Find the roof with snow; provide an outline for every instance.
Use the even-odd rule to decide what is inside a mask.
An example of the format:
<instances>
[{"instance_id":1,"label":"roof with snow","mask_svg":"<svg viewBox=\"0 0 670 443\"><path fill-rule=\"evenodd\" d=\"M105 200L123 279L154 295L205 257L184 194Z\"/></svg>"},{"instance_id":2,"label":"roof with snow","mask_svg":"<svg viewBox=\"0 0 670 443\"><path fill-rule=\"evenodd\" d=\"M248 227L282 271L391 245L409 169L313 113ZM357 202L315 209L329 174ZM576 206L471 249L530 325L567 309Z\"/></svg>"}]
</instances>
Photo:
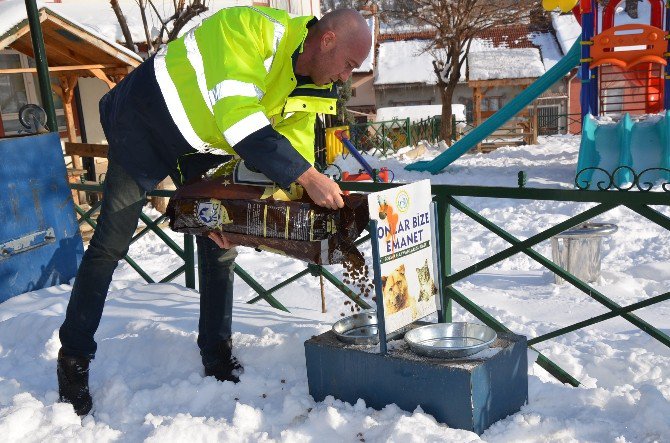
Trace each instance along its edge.
<instances>
[{"instance_id":1,"label":"roof with snow","mask_svg":"<svg viewBox=\"0 0 670 443\"><path fill-rule=\"evenodd\" d=\"M472 41L469 56L461 74L461 80L489 80L539 77L561 59L563 52L548 25L517 24L510 26L493 28L483 33L481 37ZM395 33L381 35L378 55L375 85L411 84L416 83L432 85L437 83L432 64L433 56L425 51L434 33L423 29L403 28Z\"/></svg>"},{"instance_id":2,"label":"roof with snow","mask_svg":"<svg viewBox=\"0 0 670 443\"><path fill-rule=\"evenodd\" d=\"M68 16L54 11L51 7L53 3L46 4L38 1L39 14L46 46L54 46L48 53L50 66L82 64L83 58L90 57L89 64L117 63L121 60L126 63L135 66L142 61L141 57L108 37L98 33L87 26ZM30 32L23 32L28 26L28 16L25 2L21 0L0 1L0 48L11 47L19 51L32 56L33 51ZM67 49L81 48L81 44L97 41L104 44L98 44L98 50L88 48L89 54L67 53ZM94 46L90 43L87 47Z\"/></svg>"},{"instance_id":3,"label":"roof with snow","mask_svg":"<svg viewBox=\"0 0 670 443\"><path fill-rule=\"evenodd\" d=\"M429 41L425 40L412 40L408 41L400 41L382 42L379 46L374 85L410 84L414 83L423 84L436 84L437 80L432 64L433 56L425 52Z\"/></svg>"},{"instance_id":4,"label":"roof with snow","mask_svg":"<svg viewBox=\"0 0 670 443\"><path fill-rule=\"evenodd\" d=\"M372 40L371 48L369 53L367 57L363 62L360 67L353 70L353 72L358 73L368 73L373 71L374 50L375 46L375 17L370 17L365 19L371 34Z\"/></svg>"},{"instance_id":5,"label":"roof with snow","mask_svg":"<svg viewBox=\"0 0 670 443\"><path fill-rule=\"evenodd\" d=\"M563 53L567 53L577 39L580 38L581 30L581 26L577 21L573 14L566 14L552 13L552 23L556 33L556 37L559 43Z\"/></svg>"},{"instance_id":6,"label":"roof with snow","mask_svg":"<svg viewBox=\"0 0 670 443\"><path fill-rule=\"evenodd\" d=\"M468 80L473 81L501 79L531 78L541 76L546 72L540 55L540 51L536 48L508 48L500 47L493 50L487 51L480 51L470 52L468 56Z\"/></svg>"},{"instance_id":7,"label":"roof with snow","mask_svg":"<svg viewBox=\"0 0 670 443\"><path fill-rule=\"evenodd\" d=\"M92 30L88 27L65 15L53 11L50 6L46 8L42 2L38 2L40 20L47 54L50 66L97 65L101 68L119 68L124 69L128 66L136 66L142 61L141 57L111 39ZM0 48L10 47L27 55L33 56L33 50L25 4L23 0L8 0L0 3Z\"/></svg>"}]
</instances>

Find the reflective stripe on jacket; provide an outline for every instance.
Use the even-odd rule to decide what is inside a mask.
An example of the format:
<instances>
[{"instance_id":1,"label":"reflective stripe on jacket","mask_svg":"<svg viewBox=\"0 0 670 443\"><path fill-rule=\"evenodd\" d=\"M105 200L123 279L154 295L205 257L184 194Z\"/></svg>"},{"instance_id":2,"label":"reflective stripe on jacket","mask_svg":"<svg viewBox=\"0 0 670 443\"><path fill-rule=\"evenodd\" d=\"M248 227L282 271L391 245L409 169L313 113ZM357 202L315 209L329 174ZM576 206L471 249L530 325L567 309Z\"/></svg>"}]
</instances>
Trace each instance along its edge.
<instances>
[{"instance_id":1,"label":"reflective stripe on jacket","mask_svg":"<svg viewBox=\"0 0 670 443\"><path fill-rule=\"evenodd\" d=\"M155 57L154 66L157 80L171 115L184 137L192 147L201 152L210 152L217 148L233 154L235 145L252 133L270 124L290 141L293 147L310 163L314 163L314 126L316 113L335 114L336 99L335 88L330 84L325 86L305 85L296 88L296 77L293 71L292 55L297 49L301 50L307 34L307 24L315 18L308 16L291 18L286 11L262 7L233 7L221 10L178 39L163 47Z\"/></svg>"}]
</instances>

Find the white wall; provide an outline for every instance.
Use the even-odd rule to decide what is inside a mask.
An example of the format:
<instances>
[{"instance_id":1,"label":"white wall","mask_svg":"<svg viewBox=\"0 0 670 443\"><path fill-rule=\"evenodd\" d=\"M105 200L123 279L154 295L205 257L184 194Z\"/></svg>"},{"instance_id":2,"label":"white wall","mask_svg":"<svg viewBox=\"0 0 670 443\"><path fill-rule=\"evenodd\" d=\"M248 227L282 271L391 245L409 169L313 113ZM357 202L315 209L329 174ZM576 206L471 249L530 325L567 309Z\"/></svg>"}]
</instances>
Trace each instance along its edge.
<instances>
[{"instance_id":1,"label":"white wall","mask_svg":"<svg viewBox=\"0 0 670 443\"><path fill-rule=\"evenodd\" d=\"M317 17L321 17L320 8L320 0L269 0L269 6L275 8L285 10L296 15L313 15ZM264 1L258 1L254 4L262 4Z\"/></svg>"},{"instance_id":2,"label":"white wall","mask_svg":"<svg viewBox=\"0 0 670 443\"><path fill-rule=\"evenodd\" d=\"M106 141L100 122L98 103L100 99L109 89L105 83L96 78L80 78L78 82L80 92L81 104L83 113L83 117L86 133L88 143L102 143Z\"/></svg>"},{"instance_id":3,"label":"white wall","mask_svg":"<svg viewBox=\"0 0 670 443\"><path fill-rule=\"evenodd\" d=\"M374 76L368 73L362 74L354 73L352 80L352 88L355 84L356 92L356 97L352 96L347 103L347 106L375 106L375 94L373 86Z\"/></svg>"}]
</instances>

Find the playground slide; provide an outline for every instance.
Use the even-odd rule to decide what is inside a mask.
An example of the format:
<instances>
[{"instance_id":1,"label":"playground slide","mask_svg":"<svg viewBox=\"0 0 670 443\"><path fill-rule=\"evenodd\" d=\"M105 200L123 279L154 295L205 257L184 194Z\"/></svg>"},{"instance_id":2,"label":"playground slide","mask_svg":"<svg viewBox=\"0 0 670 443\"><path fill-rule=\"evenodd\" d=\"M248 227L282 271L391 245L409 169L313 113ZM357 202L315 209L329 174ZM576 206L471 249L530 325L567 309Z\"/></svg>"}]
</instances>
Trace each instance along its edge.
<instances>
[{"instance_id":1,"label":"playground slide","mask_svg":"<svg viewBox=\"0 0 670 443\"><path fill-rule=\"evenodd\" d=\"M581 48L580 41L578 38L566 55L548 71L512 100L480 125L466 135L447 150L431 161L419 161L406 166L406 170L428 171L434 174L438 173L492 133L514 116L579 64Z\"/></svg>"},{"instance_id":2,"label":"playground slide","mask_svg":"<svg viewBox=\"0 0 670 443\"><path fill-rule=\"evenodd\" d=\"M634 182L633 171L640 175L639 183L642 187L647 182L651 184L659 180L670 181L670 175L667 171L651 170L641 174L645 170L652 168L670 168L670 113L661 113L635 123L627 113L619 122L602 124L590 114L585 117L577 167L578 186L598 189L598 183L604 188L609 187L610 180L609 175L613 174L614 184L620 188L626 188Z\"/></svg>"}]
</instances>

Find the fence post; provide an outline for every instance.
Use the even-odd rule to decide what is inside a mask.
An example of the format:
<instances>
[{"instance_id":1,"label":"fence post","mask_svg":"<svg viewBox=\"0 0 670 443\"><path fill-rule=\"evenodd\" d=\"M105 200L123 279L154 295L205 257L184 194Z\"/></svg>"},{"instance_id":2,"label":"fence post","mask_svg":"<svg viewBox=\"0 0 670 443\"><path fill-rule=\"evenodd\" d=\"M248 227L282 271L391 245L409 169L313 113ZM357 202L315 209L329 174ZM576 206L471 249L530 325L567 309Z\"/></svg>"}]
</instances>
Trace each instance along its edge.
<instances>
[{"instance_id":1,"label":"fence post","mask_svg":"<svg viewBox=\"0 0 670 443\"><path fill-rule=\"evenodd\" d=\"M451 128L452 140L456 141L457 139L458 141L458 135L456 125L456 118L455 114L452 114L451 117Z\"/></svg>"},{"instance_id":2,"label":"fence post","mask_svg":"<svg viewBox=\"0 0 670 443\"><path fill-rule=\"evenodd\" d=\"M184 270L185 274L185 284L187 288L195 289L195 275L194 242L194 236L185 233L184 238L184 258L185 266Z\"/></svg>"},{"instance_id":3,"label":"fence post","mask_svg":"<svg viewBox=\"0 0 670 443\"><path fill-rule=\"evenodd\" d=\"M406 140L407 146L408 146L412 145L411 134L411 128L410 119L411 118L407 117L405 122L406 128Z\"/></svg>"},{"instance_id":4,"label":"fence post","mask_svg":"<svg viewBox=\"0 0 670 443\"><path fill-rule=\"evenodd\" d=\"M451 236L450 207L446 195L438 191L436 198L438 220L437 218L437 228L439 244L438 245L439 263L442 268L440 273L441 277L440 288L442 293L440 294L441 300L441 311L442 315L438 319L439 322L452 322L452 298L448 295L446 279L451 272Z\"/></svg>"}]
</instances>

